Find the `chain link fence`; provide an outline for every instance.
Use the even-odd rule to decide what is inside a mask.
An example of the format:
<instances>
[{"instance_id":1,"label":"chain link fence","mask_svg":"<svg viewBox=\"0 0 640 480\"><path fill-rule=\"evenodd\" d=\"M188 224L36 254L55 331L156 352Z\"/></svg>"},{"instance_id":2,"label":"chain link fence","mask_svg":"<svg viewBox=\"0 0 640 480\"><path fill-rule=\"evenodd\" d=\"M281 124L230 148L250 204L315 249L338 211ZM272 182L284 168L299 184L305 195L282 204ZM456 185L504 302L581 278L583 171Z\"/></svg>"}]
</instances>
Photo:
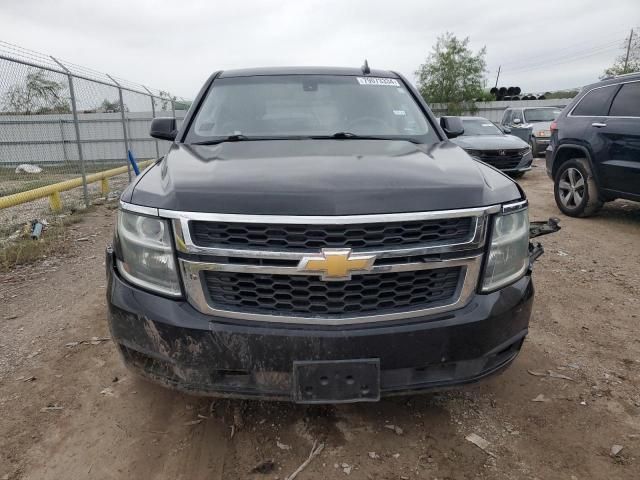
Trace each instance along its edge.
<instances>
[{"instance_id":1,"label":"chain link fence","mask_svg":"<svg viewBox=\"0 0 640 480\"><path fill-rule=\"evenodd\" d=\"M134 175L128 157L129 151L140 164L158 158L167 151L169 142L152 139L148 133L151 120L157 116L175 116L179 123L191 103L167 93L0 41L0 243L5 243L21 235L23 230L37 220L44 220L45 226L75 210L90 206L98 198L116 198Z\"/></svg>"}]
</instances>

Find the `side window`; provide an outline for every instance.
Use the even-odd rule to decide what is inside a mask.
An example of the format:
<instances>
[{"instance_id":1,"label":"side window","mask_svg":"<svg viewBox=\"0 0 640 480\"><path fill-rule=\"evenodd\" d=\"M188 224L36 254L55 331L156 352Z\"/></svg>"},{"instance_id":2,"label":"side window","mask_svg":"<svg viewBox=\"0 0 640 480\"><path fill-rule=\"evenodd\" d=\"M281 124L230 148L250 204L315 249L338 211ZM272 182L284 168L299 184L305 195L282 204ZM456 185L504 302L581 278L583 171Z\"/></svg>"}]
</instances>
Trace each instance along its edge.
<instances>
[{"instance_id":1,"label":"side window","mask_svg":"<svg viewBox=\"0 0 640 480\"><path fill-rule=\"evenodd\" d=\"M511 122L511 118L513 111L511 110L506 110L503 116L502 122L502 125L509 125Z\"/></svg>"},{"instance_id":2,"label":"side window","mask_svg":"<svg viewBox=\"0 0 640 480\"><path fill-rule=\"evenodd\" d=\"M640 117L640 82L631 82L623 85L615 97L611 107L609 116Z\"/></svg>"},{"instance_id":3,"label":"side window","mask_svg":"<svg viewBox=\"0 0 640 480\"><path fill-rule=\"evenodd\" d=\"M574 116L607 116L613 95L617 92L618 85L611 85L613 86L600 87L592 90L583 97L570 114Z\"/></svg>"}]
</instances>

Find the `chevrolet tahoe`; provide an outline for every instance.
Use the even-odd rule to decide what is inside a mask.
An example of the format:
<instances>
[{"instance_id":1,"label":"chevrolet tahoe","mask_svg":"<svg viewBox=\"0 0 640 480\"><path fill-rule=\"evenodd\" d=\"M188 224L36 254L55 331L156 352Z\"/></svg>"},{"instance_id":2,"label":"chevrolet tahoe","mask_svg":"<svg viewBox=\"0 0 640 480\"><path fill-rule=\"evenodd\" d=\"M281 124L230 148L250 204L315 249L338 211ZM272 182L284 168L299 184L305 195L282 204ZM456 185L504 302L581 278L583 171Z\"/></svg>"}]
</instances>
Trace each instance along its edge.
<instances>
[{"instance_id":1,"label":"chevrolet tahoe","mask_svg":"<svg viewBox=\"0 0 640 480\"><path fill-rule=\"evenodd\" d=\"M113 246L107 252L109 326L126 366L146 377L169 387L196 394L318 403L377 401L381 396L426 391L480 380L504 369L517 357L527 333L534 294L527 199L518 185L503 173L469 156L463 149L448 140L464 132L459 118L449 117L440 126L419 93L400 73L364 68L266 68L215 72L205 83L179 129L174 118L154 118L150 135L172 142L167 154L146 170L122 193Z\"/></svg>"}]
</instances>

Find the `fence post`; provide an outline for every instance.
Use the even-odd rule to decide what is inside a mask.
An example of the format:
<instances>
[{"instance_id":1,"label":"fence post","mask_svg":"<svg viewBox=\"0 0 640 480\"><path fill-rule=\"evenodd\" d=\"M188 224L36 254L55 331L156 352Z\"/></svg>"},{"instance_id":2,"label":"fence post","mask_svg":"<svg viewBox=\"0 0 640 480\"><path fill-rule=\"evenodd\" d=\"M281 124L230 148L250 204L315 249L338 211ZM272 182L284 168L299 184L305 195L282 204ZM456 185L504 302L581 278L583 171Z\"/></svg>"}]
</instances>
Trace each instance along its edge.
<instances>
[{"instance_id":1,"label":"fence post","mask_svg":"<svg viewBox=\"0 0 640 480\"><path fill-rule=\"evenodd\" d=\"M149 93L151 102L152 114L152 119L156 117L155 108L155 98L152 93L146 86L142 85L143 88ZM155 140L156 158L160 158L158 141L156 138Z\"/></svg>"},{"instance_id":2,"label":"fence post","mask_svg":"<svg viewBox=\"0 0 640 480\"><path fill-rule=\"evenodd\" d=\"M87 208L90 204L88 192L84 159L81 141L78 117L76 100L72 75L65 65L60 62L55 58L51 57L53 61L61 67L67 74L73 118L75 130L76 141L82 181L84 202ZM54 202L59 209L60 207L59 196L57 202Z\"/></svg>"},{"instance_id":3,"label":"fence post","mask_svg":"<svg viewBox=\"0 0 640 480\"><path fill-rule=\"evenodd\" d=\"M62 146L63 160L66 166L69 162L68 156L67 154L65 142L64 127L63 119L61 117L59 120L60 137L62 142Z\"/></svg>"},{"instance_id":4,"label":"fence post","mask_svg":"<svg viewBox=\"0 0 640 480\"><path fill-rule=\"evenodd\" d=\"M172 117L176 118L175 106L174 99L170 97L171 103L172 113Z\"/></svg>"},{"instance_id":5,"label":"fence post","mask_svg":"<svg viewBox=\"0 0 640 480\"><path fill-rule=\"evenodd\" d=\"M125 106L123 100L122 88L120 84L112 77L108 74L106 74L114 83L117 86L119 94L119 98L121 118L123 131L124 145L125 148L124 157L127 167L128 179L131 183L131 167L130 163L128 159L129 143L126 118L125 113Z\"/></svg>"}]
</instances>

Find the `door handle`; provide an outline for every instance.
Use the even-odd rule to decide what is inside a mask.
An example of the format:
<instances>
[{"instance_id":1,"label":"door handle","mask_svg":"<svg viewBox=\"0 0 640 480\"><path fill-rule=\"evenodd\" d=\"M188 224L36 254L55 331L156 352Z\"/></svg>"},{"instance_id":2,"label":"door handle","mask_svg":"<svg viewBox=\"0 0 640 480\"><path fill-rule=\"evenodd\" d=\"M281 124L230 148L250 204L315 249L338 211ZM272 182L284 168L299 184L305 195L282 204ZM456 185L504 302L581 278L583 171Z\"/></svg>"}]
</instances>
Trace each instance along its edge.
<instances>
[{"instance_id":1,"label":"door handle","mask_svg":"<svg viewBox=\"0 0 640 480\"><path fill-rule=\"evenodd\" d=\"M605 123L597 122L593 122L595 123L590 124L594 127L600 128L605 127L608 125Z\"/></svg>"}]
</instances>

